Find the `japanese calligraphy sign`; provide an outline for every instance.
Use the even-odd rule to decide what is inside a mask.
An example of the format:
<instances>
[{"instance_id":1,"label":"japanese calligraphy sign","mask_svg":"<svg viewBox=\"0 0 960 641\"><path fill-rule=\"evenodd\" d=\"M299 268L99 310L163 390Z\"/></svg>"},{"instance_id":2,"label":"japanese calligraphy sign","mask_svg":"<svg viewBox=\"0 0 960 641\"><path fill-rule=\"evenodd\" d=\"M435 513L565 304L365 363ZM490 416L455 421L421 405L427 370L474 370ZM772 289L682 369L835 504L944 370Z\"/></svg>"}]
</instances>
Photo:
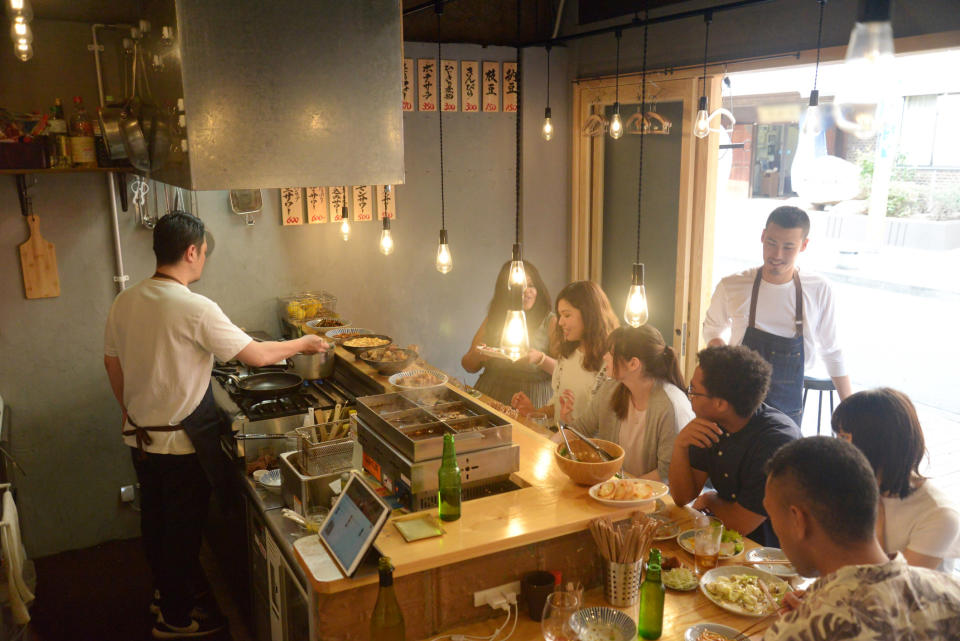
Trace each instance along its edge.
<instances>
[{"instance_id":1,"label":"japanese calligraphy sign","mask_svg":"<svg viewBox=\"0 0 960 641\"><path fill-rule=\"evenodd\" d=\"M484 61L482 64L482 77L481 88L482 112L498 112L500 100L500 63Z\"/></svg>"},{"instance_id":2,"label":"japanese calligraphy sign","mask_svg":"<svg viewBox=\"0 0 960 641\"><path fill-rule=\"evenodd\" d=\"M396 219L395 196L395 188L390 185L379 185L376 189L377 204L380 219L385 218Z\"/></svg>"},{"instance_id":3,"label":"japanese calligraphy sign","mask_svg":"<svg viewBox=\"0 0 960 641\"><path fill-rule=\"evenodd\" d=\"M303 223L303 209L302 190L299 188L283 188L280 193L281 197L281 205L282 223L284 226L291 225L299 225Z\"/></svg>"},{"instance_id":4,"label":"japanese calligraphy sign","mask_svg":"<svg viewBox=\"0 0 960 641\"><path fill-rule=\"evenodd\" d=\"M373 209L374 203L372 199L372 190L370 186L353 186L353 208L355 221L369 221L373 220Z\"/></svg>"},{"instance_id":5,"label":"japanese calligraphy sign","mask_svg":"<svg viewBox=\"0 0 960 641\"><path fill-rule=\"evenodd\" d=\"M462 112L479 112L480 98L479 76L480 72L479 63L476 61L461 61L460 65L461 77Z\"/></svg>"},{"instance_id":6,"label":"japanese calligraphy sign","mask_svg":"<svg viewBox=\"0 0 960 641\"><path fill-rule=\"evenodd\" d=\"M343 220L342 212L342 208L346 203L346 192L347 188L344 186L331 186L329 189L329 209L330 213L329 220L339 222Z\"/></svg>"},{"instance_id":7,"label":"japanese calligraphy sign","mask_svg":"<svg viewBox=\"0 0 960 641\"><path fill-rule=\"evenodd\" d=\"M517 62L503 62L503 112L517 112L518 104L518 87Z\"/></svg>"},{"instance_id":8,"label":"japanese calligraphy sign","mask_svg":"<svg viewBox=\"0 0 960 641\"><path fill-rule=\"evenodd\" d=\"M440 79L439 83L440 89L441 107L443 112L455 112L459 110L458 97L458 62L455 60L442 60L440 67Z\"/></svg>"},{"instance_id":9,"label":"japanese calligraphy sign","mask_svg":"<svg viewBox=\"0 0 960 641\"><path fill-rule=\"evenodd\" d=\"M309 224L313 224L326 223L328 219L328 214L327 191L325 187L310 187L306 189L307 212L307 219Z\"/></svg>"},{"instance_id":10,"label":"japanese calligraphy sign","mask_svg":"<svg viewBox=\"0 0 960 641\"><path fill-rule=\"evenodd\" d=\"M403 58L402 89L402 111L414 111L414 69L413 60L409 58Z\"/></svg>"},{"instance_id":11,"label":"japanese calligraphy sign","mask_svg":"<svg viewBox=\"0 0 960 641\"><path fill-rule=\"evenodd\" d=\"M433 59L418 59L417 63L418 67L418 83L419 101L418 110L422 112L425 111L436 111L438 102L437 74L436 65L437 61Z\"/></svg>"}]
</instances>

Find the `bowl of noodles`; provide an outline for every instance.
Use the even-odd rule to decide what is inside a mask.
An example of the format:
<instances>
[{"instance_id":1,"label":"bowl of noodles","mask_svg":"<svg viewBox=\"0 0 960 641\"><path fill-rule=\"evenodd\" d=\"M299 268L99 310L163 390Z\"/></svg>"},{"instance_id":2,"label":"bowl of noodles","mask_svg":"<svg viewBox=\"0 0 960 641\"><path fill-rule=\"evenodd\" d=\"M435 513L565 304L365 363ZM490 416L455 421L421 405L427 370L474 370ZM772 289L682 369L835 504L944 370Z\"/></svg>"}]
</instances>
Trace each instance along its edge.
<instances>
[{"instance_id":1,"label":"bowl of noodles","mask_svg":"<svg viewBox=\"0 0 960 641\"><path fill-rule=\"evenodd\" d=\"M570 445L577 460L573 460L564 443L558 444L554 452L554 458L559 469L578 485L594 485L607 480L619 472L623 464L625 452L621 446L613 442L600 439L590 439L614 458L609 461L603 461L598 453L580 440L570 439Z\"/></svg>"}]
</instances>

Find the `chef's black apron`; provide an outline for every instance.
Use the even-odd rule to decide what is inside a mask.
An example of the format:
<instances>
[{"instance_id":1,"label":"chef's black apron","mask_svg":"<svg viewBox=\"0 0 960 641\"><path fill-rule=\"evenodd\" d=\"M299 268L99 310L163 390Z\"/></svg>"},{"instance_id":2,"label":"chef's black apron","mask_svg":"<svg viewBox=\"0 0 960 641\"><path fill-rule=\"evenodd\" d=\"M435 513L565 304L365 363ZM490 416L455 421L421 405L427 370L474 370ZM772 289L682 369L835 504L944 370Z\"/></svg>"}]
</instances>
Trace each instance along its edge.
<instances>
[{"instance_id":1,"label":"chef's black apron","mask_svg":"<svg viewBox=\"0 0 960 641\"><path fill-rule=\"evenodd\" d=\"M802 289L798 273L794 271L793 280L796 296L796 304L795 337L783 337L755 328L756 307L762 276L762 266L757 272L752 291L748 326L746 330L741 344L757 351L772 367L773 371L769 390L765 402L786 414L799 426L802 414L802 397L804 373L804 351Z\"/></svg>"}]
</instances>

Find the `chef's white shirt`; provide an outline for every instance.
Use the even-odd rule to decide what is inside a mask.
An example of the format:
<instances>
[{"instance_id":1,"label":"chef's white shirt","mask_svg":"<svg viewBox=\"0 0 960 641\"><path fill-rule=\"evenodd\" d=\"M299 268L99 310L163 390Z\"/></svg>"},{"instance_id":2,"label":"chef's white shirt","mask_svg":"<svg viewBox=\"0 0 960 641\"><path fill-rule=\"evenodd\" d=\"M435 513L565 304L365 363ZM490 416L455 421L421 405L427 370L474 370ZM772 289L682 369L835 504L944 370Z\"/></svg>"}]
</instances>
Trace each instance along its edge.
<instances>
[{"instance_id":1,"label":"chef's white shirt","mask_svg":"<svg viewBox=\"0 0 960 641\"><path fill-rule=\"evenodd\" d=\"M847 372L837 334L834 301L829 283L819 275L799 271L803 304L805 370L809 372L813 369L818 353L830 377L844 376ZM723 278L715 290L703 324L703 338L706 343L715 338L724 338L729 345L741 345L748 324L752 289L758 268L753 268ZM755 325L757 329L779 336L795 337L796 301L794 283L774 284L762 280L759 290Z\"/></svg>"},{"instance_id":2,"label":"chef's white shirt","mask_svg":"<svg viewBox=\"0 0 960 641\"><path fill-rule=\"evenodd\" d=\"M140 426L177 425L199 405L209 384L215 358L228 362L253 339L230 321L217 304L202 295L191 292L188 287L172 280L149 278L118 294L111 308L105 331L105 355L119 358L123 373L123 400L130 416ZM152 444L143 446L147 452L162 454L189 454L195 451L187 434L181 430L173 432L150 432ZM124 443L136 447L136 437L126 436ZM123 429L132 429L128 422Z\"/></svg>"}]
</instances>

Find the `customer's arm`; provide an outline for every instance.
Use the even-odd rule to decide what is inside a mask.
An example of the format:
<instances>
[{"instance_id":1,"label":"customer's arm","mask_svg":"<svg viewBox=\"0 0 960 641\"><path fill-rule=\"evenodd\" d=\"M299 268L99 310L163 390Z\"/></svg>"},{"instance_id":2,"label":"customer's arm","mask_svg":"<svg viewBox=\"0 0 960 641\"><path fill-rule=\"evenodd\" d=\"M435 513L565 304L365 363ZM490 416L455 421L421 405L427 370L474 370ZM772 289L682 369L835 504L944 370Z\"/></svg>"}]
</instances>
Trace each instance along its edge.
<instances>
[{"instance_id":1,"label":"customer's arm","mask_svg":"<svg viewBox=\"0 0 960 641\"><path fill-rule=\"evenodd\" d=\"M486 331L487 320L485 319L480 326L472 339L471 344L468 350L463 356L461 360L462 367L469 373L475 373L484 367L484 362L488 357L480 352L476 349L483 341Z\"/></svg>"},{"instance_id":2,"label":"customer's arm","mask_svg":"<svg viewBox=\"0 0 960 641\"><path fill-rule=\"evenodd\" d=\"M725 528L737 531L742 534L748 534L757 528L766 520L766 516L754 512L744 507L740 503L723 499L715 492L707 492L697 497L692 507L699 510L707 509L723 522Z\"/></svg>"},{"instance_id":3,"label":"customer's arm","mask_svg":"<svg viewBox=\"0 0 960 641\"><path fill-rule=\"evenodd\" d=\"M236 358L245 364L254 367L259 367L275 363L299 353L311 354L322 352L328 352L332 350L332 346L318 336L310 334L294 340L286 341L252 341L236 354Z\"/></svg>"},{"instance_id":4,"label":"customer's arm","mask_svg":"<svg viewBox=\"0 0 960 641\"><path fill-rule=\"evenodd\" d=\"M712 422L701 418L695 418L682 429L675 439L669 472L669 482L671 496L678 507L685 505L696 498L701 491L708 477L707 472L694 468L691 463L690 452L691 448L708 448L718 441L722 432L721 428Z\"/></svg>"}]
</instances>

